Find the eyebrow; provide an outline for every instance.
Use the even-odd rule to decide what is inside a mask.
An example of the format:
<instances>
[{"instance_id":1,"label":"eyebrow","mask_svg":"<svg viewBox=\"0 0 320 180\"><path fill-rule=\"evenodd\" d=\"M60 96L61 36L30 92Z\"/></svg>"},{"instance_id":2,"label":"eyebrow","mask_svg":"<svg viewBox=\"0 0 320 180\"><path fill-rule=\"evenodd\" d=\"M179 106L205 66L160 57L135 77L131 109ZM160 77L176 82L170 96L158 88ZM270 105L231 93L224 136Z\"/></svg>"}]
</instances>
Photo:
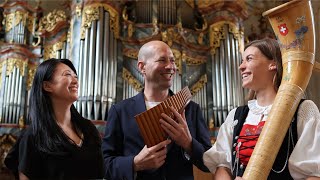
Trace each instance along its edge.
<instances>
[{"instance_id":1,"label":"eyebrow","mask_svg":"<svg viewBox=\"0 0 320 180\"><path fill-rule=\"evenodd\" d=\"M69 70L65 70L62 72L72 72Z\"/></svg>"},{"instance_id":2,"label":"eyebrow","mask_svg":"<svg viewBox=\"0 0 320 180\"><path fill-rule=\"evenodd\" d=\"M67 69L68 70L65 70L61 73L63 74L67 72L73 74L77 74L72 71Z\"/></svg>"},{"instance_id":3,"label":"eyebrow","mask_svg":"<svg viewBox=\"0 0 320 180\"><path fill-rule=\"evenodd\" d=\"M250 56L254 56L254 54L249 54L245 57L248 58Z\"/></svg>"}]
</instances>

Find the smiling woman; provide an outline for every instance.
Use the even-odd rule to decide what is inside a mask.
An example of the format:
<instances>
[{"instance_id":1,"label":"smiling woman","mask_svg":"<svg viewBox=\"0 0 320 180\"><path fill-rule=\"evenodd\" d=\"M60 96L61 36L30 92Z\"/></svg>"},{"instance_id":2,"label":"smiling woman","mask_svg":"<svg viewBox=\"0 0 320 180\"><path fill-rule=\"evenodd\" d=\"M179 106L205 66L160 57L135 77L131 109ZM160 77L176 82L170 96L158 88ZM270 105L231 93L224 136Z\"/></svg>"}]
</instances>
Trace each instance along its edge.
<instances>
[{"instance_id":1,"label":"smiling woman","mask_svg":"<svg viewBox=\"0 0 320 180\"><path fill-rule=\"evenodd\" d=\"M103 177L103 164L101 150L101 140L96 128L89 120L85 119L78 113L73 104L78 99L78 82L76 70L70 60L64 59L50 59L40 64L35 74L30 97L30 103L29 118L32 125L26 131L11 151L7 157L5 163L19 174L19 179L73 179L77 178L86 179L98 179ZM12 166L15 160L19 162L18 167Z\"/></svg>"},{"instance_id":2,"label":"smiling woman","mask_svg":"<svg viewBox=\"0 0 320 180\"><path fill-rule=\"evenodd\" d=\"M254 40L246 46L242 58L242 62L239 68L242 75L242 86L249 89L256 94L254 99L250 100L246 106L241 106L230 111L225 122L220 128L216 142L211 149L205 152L203 158L205 164L213 174L215 172L215 179L232 179L242 177L259 137L262 136L261 131L264 126L266 121L270 120L270 112L280 86L282 75L282 60L280 48L278 42L272 39ZM312 100L303 100L300 104L291 123L272 168L272 171L268 174L268 179L306 179L311 176L319 176L320 169L318 165L320 161L318 151L311 150L304 154L306 146L313 147L309 149L315 149L320 148L320 141L318 140L320 129L320 114L318 109Z\"/></svg>"},{"instance_id":3,"label":"smiling woman","mask_svg":"<svg viewBox=\"0 0 320 180\"><path fill-rule=\"evenodd\" d=\"M78 98L78 82L77 75L68 65L61 63L59 64L58 64L54 72L52 80L48 81L44 81L43 87L46 91L50 93L50 96L55 98L51 98L53 102L54 101L58 101L54 103L62 103L66 102L67 103L71 103L75 102Z\"/></svg>"}]
</instances>

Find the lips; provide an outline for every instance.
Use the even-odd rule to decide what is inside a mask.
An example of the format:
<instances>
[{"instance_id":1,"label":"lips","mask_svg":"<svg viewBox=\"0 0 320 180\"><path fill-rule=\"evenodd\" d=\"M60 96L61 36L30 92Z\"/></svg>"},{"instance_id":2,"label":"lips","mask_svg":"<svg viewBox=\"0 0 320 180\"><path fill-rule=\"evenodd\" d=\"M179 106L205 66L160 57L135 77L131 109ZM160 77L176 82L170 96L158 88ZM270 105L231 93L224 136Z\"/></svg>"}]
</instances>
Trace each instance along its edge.
<instances>
[{"instance_id":1,"label":"lips","mask_svg":"<svg viewBox=\"0 0 320 180\"><path fill-rule=\"evenodd\" d=\"M247 77L251 74L249 73L242 73L241 76L242 74L242 79L248 78Z\"/></svg>"},{"instance_id":2,"label":"lips","mask_svg":"<svg viewBox=\"0 0 320 180\"><path fill-rule=\"evenodd\" d=\"M78 91L78 86L71 86L68 88L72 91Z\"/></svg>"},{"instance_id":3,"label":"lips","mask_svg":"<svg viewBox=\"0 0 320 180\"><path fill-rule=\"evenodd\" d=\"M170 79L171 79L173 75L173 73L164 73L162 74L165 78Z\"/></svg>"}]
</instances>

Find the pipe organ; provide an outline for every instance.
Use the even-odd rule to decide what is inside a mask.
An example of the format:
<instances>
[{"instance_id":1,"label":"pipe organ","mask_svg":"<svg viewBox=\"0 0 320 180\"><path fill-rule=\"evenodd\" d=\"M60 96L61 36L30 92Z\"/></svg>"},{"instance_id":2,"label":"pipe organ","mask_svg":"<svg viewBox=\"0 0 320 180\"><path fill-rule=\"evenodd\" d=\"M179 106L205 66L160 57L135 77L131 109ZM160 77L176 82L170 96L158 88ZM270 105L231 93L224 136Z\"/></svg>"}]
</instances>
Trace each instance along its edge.
<instances>
[{"instance_id":1,"label":"pipe organ","mask_svg":"<svg viewBox=\"0 0 320 180\"><path fill-rule=\"evenodd\" d=\"M215 121L214 123L219 126L223 123L227 116L228 112L234 108L244 104L244 92L241 86L241 76L238 70L240 63L241 58L240 49L243 48L241 41L241 35L237 29L236 25L230 22L217 22L219 23L212 24L210 28L211 32L216 39L211 39L211 43L214 48L211 52L212 66L213 73L211 74L212 82L212 88L213 112Z\"/></svg>"},{"instance_id":2,"label":"pipe organ","mask_svg":"<svg viewBox=\"0 0 320 180\"><path fill-rule=\"evenodd\" d=\"M28 99L28 91L30 90L31 84L35 70L41 56L41 50L40 46L33 45L33 41L35 37L35 28L38 16L42 13L40 8L32 8L26 5L22 2L14 2L12 3L3 5L3 13L1 16L3 20L1 28L4 32L4 36L0 44L0 124L10 124L16 127L22 127L26 123L25 119L25 115L27 111Z\"/></svg>"},{"instance_id":3,"label":"pipe organ","mask_svg":"<svg viewBox=\"0 0 320 180\"><path fill-rule=\"evenodd\" d=\"M80 87L79 92L79 99L76 106L81 114L89 119L102 120L106 119L107 112L111 105L116 102L116 81L118 73L117 70L117 64L121 61L118 60L119 48L119 44L117 39L119 35L118 22L119 24L119 17L117 12L114 8L107 4L88 4L83 7L82 14L82 21L80 29L75 29L72 33L79 33L80 30L80 40L74 39L72 41L80 41L77 47L73 47L78 51L79 59L70 58L78 65Z\"/></svg>"},{"instance_id":4,"label":"pipe organ","mask_svg":"<svg viewBox=\"0 0 320 180\"><path fill-rule=\"evenodd\" d=\"M145 43L152 40L160 40L166 42L172 49L178 70L171 90L179 92L183 87L188 86L193 95L192 100L200 105L204 117L210 127L221 125L229 111L237 106L244 104L244 93L241 87L241 81L238 67L241 60L240 54L243 48L244 41L242 21L248 16L243 0L235 2L223 1L164 0L159 1L151 0L140 0L124 2L118 1L73 0L66 9L54 10L44 15L39 2L34 9L25 1L7 1L0 5L3 10L3 18L4 38L0 40L0 128L0 134L17 132L27 124L28 102L29 92L36 67L41 62L51 58L68 58L73 62L78 72L79 84L79 98L75 105L82 116L92 120L98 126L106 121L109 108L114 104L124 99L136 95L143 87L143 78L137 67L137 56L139 48Z\"/></svg>"}]
</instances>

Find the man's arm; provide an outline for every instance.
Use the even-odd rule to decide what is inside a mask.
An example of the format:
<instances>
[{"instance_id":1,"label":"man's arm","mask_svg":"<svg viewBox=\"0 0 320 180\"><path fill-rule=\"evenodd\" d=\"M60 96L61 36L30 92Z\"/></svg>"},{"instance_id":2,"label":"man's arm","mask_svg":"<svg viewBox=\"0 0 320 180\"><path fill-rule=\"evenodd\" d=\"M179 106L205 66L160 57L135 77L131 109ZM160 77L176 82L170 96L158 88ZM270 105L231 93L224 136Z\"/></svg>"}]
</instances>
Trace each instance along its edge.
<instances>
[{"instance_id":1,"label":"man's arm","mask_svg":"<svg viewBox=\"0 0 320 180\"><path fill-rule=\"evenodd\" d=\"M102 142L102 151L106 170L105 179L122 179L133 180L133 163L134 155L130 156L123 156L124 147L122 143L123 141L123 133L121 129L120 120L118 113L115 107L116 106L112 106L109 111L105 131L105 135Z\"/></svg>"},{"instance_id":2,"label":"man's arm","mask_svg":"<svg viewBox=\"0 0 320 180\"><path fill-rule=\"evenodd\" d=\"M211 144L209 131L204 119L200 108L198 104L194 103L192 103L189 108L188 111L190 112L186 113L188 121L190 121L188 125L193 138L192 141L192 153L190 154L191 162L201 170L207 172L209 172L208 168L204 165L203 158L203 153L213 146Z\"/></svg>"},{"instance_id":3,"label":"man's arm","mask_svg":"<svg viewBox=\"0 0 320 180\"><path fill-rule=\"evenodd\" d=\"M172 140L176 142L180 146L181 146L188 156L190 156L190 161L200 169L203 171L210 172L204 164L202 157L204 152L212 146L210 140L208 129L205 123L200 110L199 106L194 103L189 107L189 111L188 118L191 122L189 122L193 125L188 126L185 115L185 113L179 114L175 109L171 109L175 116L175 120L164 114L162 114L162 118L160 121L161 125L168 134ZM193 127L194 132L192 136L190 132L189 127Z\"/></svg>"},{"instance_id":4,"label":"man's arm","mask_svg":"<svg viewBox=\"0 0 320 180\"><path fill-rule=\"evenodd\" d=\"M144 147L137 156L134 157L134 170L135 172L143 170L154 169L156 169L163 165L165 161L167 152L166 146L171 143L171 140L166 140L156 145L149 148L147 148L146 144Z\"/></svg>"}]
</instances>

